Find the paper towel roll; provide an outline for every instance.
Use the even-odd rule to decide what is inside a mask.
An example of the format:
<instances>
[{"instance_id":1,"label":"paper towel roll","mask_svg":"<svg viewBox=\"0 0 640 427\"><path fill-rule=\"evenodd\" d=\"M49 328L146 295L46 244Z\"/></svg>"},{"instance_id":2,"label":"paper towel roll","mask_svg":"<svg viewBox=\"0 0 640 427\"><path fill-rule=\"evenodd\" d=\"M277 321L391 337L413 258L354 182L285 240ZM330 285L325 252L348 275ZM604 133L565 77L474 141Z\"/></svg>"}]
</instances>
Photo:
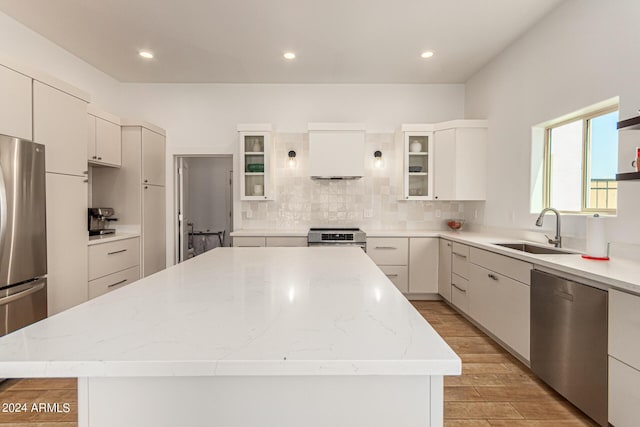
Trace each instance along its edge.
<instances>
[{"instance_id":1,"label":"paper towel roll","mask_svg":"<svg viewBox=\"0 0 640 427\"><path fill-rule=\"evenodd\" d=\"M587 218L586 231L586 254L591 257L602 258L607 257L608 253L608 244L605 235L605 226L603 218L596 214Z\"/></svg>"}]
</instances>

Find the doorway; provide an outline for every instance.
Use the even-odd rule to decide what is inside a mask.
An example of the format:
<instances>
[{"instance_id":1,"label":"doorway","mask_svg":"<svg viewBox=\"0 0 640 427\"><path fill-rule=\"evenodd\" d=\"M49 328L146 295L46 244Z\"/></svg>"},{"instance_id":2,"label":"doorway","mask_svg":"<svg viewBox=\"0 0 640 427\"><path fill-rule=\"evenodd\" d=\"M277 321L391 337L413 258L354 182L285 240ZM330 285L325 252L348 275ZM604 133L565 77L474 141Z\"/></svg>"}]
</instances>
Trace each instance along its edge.
<instances>
[{"instance_id":1,"label":"doorway","mask_svg":"<svg viewBox=\"0 0 640 427\"><path fill-rule=\"evenodd\" d=\"M177 247L177 262L182 262L218 247L230 246L230 239L229 234L233 228L233 159L231 155L222 155L218 156L176 156L177 196L177 216L178 221L176 237Z\"/></svg>"}]
</instances>

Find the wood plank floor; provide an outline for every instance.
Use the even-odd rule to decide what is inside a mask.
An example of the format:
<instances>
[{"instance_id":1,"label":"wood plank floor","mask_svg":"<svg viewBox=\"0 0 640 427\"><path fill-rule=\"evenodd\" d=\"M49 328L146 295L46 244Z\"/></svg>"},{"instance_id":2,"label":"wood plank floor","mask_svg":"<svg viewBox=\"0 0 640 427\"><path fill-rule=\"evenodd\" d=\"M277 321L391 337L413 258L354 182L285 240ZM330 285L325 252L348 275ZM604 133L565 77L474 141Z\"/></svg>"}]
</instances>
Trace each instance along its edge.
<instances>
[{"instance_id":1,"label":"wood plank floor","mask_svg":"<svg viewBox=\"0 0 640 427\"><path fill-rule=\"evenodd\" d=\"M462 375L455 377L445 377L444 404L445 427L562 427L597 426L591 420L557 393L537 379L528 368L445 303L438 301L412 301L413 305L445 340L462 360Z\"/></svg>"},{"instance_id":2,"label":"wood plank floor","mask_svg":"<svg viewBox=\"0 0 640 427\"><path fill-rule=\"evenodd\" d=\"M530 370L443 302L433 301L413 301L413 305L463 360L462 376L445 378L444 403L445 427L563 427L596 426L578 410L551 389L535 378ZM71 413L39 413L9 414L0 412L0 427L77 427L77 392L75 379L26 379L22 380L8 380L0 384L0 402L71 402Z\"/></svg>"}]
</instances>

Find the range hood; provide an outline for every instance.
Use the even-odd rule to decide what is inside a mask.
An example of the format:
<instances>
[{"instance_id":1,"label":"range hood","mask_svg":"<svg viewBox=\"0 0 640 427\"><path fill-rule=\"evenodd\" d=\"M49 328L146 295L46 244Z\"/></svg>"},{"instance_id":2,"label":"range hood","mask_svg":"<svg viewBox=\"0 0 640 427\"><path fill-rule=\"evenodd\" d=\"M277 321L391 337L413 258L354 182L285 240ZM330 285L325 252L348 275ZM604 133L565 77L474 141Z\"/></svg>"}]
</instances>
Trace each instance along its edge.
<instances>
[{"instance_id":1,"label":"range hood","mask_svg":"<svg viewBox=\"0 0 640 427\"><path fill-rule=\"evenodd\" d=\"M345 123L308 123L309 135L309 167L311 179L354 179L361 178L364 174L365 150L365 129L363 124Z\"/></svg>"}]
</instances>

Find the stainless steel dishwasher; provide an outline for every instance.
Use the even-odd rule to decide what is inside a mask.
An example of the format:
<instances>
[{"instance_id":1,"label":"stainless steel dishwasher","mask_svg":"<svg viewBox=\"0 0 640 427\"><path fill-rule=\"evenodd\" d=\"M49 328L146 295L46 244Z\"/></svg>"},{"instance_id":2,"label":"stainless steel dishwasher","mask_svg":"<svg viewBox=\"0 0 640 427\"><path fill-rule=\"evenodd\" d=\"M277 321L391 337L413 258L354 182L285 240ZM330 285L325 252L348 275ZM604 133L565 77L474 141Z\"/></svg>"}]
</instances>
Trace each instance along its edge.
<instances>
[{"instance_id":1,"label":"stainless steel dishwasher","mask_svg":"<svg viewBox=\"0 0 640 427\"><path fill-rule=\"evenodd\" d=\"M533 270L531 274L531 368L536 375L603 427L608 425L608 407L607 310L608 292L537 270Z\"/></svg>"}]
</instances>

